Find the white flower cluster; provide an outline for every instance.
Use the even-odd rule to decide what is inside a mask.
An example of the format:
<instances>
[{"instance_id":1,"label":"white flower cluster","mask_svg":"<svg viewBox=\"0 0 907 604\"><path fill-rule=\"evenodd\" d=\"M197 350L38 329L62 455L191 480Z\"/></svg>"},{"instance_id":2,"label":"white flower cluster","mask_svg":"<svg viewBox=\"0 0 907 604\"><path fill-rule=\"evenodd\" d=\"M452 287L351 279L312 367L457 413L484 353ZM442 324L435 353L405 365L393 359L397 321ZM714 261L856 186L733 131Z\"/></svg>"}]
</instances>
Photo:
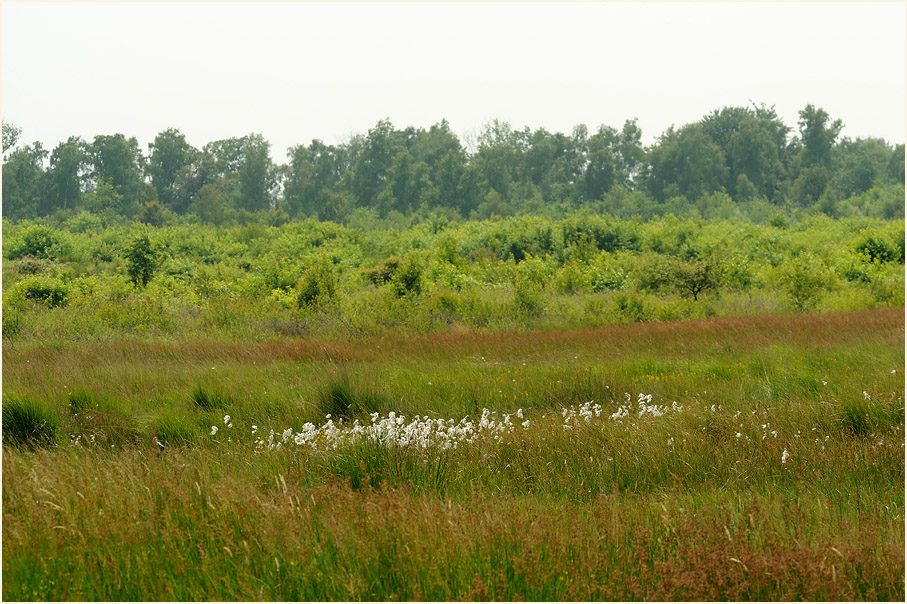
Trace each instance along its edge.
<instances>
[{"instance_id":1,"label":"white flower cluster","mask_svg":"<svg viewBox=\"0 0 907 604\"><path fill-rule=\"evenodd\" d=\"M562 415L564 423L564 429L569 429L571 426L571 422L575 422L575 420L578 416L588 423L594 417L599 417L602 412L602 406L592 401L588 401L579 406L573 406L562 409Z\"/></svg>"},{"instance_id":2,"label":"white flower cluster","mask_svg":"<svg viewBox=\"0 0 907 604\"><path fill-rule=\"evenodd\" d=\"M357 419L351 424L344 424L343 419L337 423L328 415L324 424L318 427L308 421L297 433L290 427L280 435L271 430L267 438L261 438L256 441L256 448L275 450L292 443L298 446L309 446L314 449L336 449L341 446L361 442L373 442L389 447L437 448L441 450L454 449L462 443L471 443L480 438L490 438L499 442L504 435L512 433L515 428L511 416L522 419L522 408L514 414L504 414L499 418L497 412L483 409L480 419L476 422L466 417L457 422L447 419L416 416L408 421L405 416L390 412L384 418L377 413L370 414L371 424L364 425ZM521 423L524 430L529 427L529 420Z\"/></svg>"},{"instance_id":3,"label":"white flower cluster","mask_svg":"<svg viewBox=\"0 0 907 604\"><path fill-rule=\"evenodd\" d=\"M639 393L636 404L637 408L636 412L638 418L643 418L646 414L656 418L664 415L669 411L680 412L684 408L673 401L670 408L663 405L652 404L652 394L647 394ZM633 408L631 397L629 393L625 393L626 404L620 406L616 412L611 414L609 418L613 420L622 420L630 415Z\"/></svg>"}]
</instances>

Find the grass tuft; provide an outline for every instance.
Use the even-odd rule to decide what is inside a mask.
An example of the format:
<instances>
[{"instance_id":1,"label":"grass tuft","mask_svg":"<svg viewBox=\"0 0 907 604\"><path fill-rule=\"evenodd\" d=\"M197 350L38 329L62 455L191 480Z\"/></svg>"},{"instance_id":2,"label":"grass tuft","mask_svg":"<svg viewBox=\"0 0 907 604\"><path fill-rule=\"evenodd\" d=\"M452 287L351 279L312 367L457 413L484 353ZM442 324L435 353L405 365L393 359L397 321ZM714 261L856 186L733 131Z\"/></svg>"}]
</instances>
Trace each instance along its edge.
<instances>
[{"instance_id":1,"label":"grass tuft","mask_svg":"<svg viewBox=\"0 0 907 604\"><path fill-rule=\"evenodd\" d=\"M364 415L375 412L379 412L386 407L386 398L379 393L366 391L358 391L351 383L347 372L342 372L332 378L322 390L317 399L318 410L323 415L330 414L332 418L344 418L357 415Z\"/></svg>"},{"instance_id":2,"label":"grass tuft","mask_svg":"<svg viewBox=\"0 0 907 604\"><path fill-rule=\"evenodd\" d=\"M7 397L2 406L2 419L3 443L15 446L23 446L29 448L34 448L54 445L59 425L59 419L42 404L27 398L13 397Z\"/></svg>"},{"instance_id":3,"label":"grass tuft","mask_svg":"<svg viewBox=\"0 0 907 604\"><path fill-rule=\"evenodd\" d=\"M205 411L222 410L228 407L231 403L230 398L218 391L214 390L207 390L199 384L194 389L190 397L190 402L197 407Z\"/></svg>"}]
</instances>

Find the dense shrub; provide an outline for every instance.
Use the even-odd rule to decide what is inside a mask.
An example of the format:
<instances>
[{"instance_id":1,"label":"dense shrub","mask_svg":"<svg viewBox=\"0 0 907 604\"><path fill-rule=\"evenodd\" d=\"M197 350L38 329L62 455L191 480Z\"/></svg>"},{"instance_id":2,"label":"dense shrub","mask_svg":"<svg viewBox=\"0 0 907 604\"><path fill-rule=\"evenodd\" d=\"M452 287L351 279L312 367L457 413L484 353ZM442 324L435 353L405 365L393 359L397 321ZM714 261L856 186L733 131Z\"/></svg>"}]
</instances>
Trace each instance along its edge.
<instances>
[{"instance_id":1,"label":"dense shrub","mask_svg":"<svg viewBox=\"0 0 907 604\"><path fill-rule=\"evenodd\" d=\"M28 300L32 300L40 302L49 307L54 307L65 306L68 300L69 294L69 287L58 279L41 276L30 276L16 283L13 289L13 295Z\"/></svg>"},{"instance_id":2,"label":"dense shrub","mask_svg":"<svg viewBox=\"0 0 907 604\"><path fill-rule=\"evenodd\" d=\"M17 237L6 246L6 258L13 260L27 256L42 259L55 258L60 255L62 239L59 232L50 227L42 225L31 225L22 230Z\"/></svg>"},{"instance_id":3,"label":"dense shrub","mask_svg":"<svg viewBox=\"0 0 907 604\"><path fill-rule=\"evenodd\" d=\"M404 261L397 255L386 258L376 266L370 269L363 270L364 275L368 281L376 285L380 285L390 282Z\"/></svg>"},{"instance_id":4,"label":"dense shrub","mask_svg":"<svg viewBox=\"0 0 907 604\"><path fill-rule=\"evenodd\" d=\"M322 305L333 299L336 289L335 277L332 265L325 260L314 264L307 269L297 285L297 306L301 308Z\"/></svg>"},{"instance_id":5,"label":"dense shrub","mask_svg":"<svg viewBox=\"0 0 907 604\"><path fill-rule=\"evenodd\" d=\"M797 257L782 269L783 288L790 298L795 310L803 312L815 306L818 302L827 279L822 275L808 262L801 257Z\"/></svg>"},{"instance_id":6,"label":"dense shrub","mask_svg":"<svg viewBox=\"0 0 907 604\"><path fill-rule=\"evenodd\" d=\"M422 290L422 274L423 270L421 264L414 259L410 258L402 263L394 274L391 283L393 290L397 296L401 297L409 295L419 295Z\"/></svg>"},{"instance_id":7,"label":"dense shrub","mask_svg":"<svg viewBox=\"0 0 907 604\"><path fill-rule=\"evenodd\" d=\"M132 282L138 286L144 287L152 280L157 264L157 256L147 236L141 236L132 243L126 252L127 268L127 272Z\"/></svg>"}]
</instances>

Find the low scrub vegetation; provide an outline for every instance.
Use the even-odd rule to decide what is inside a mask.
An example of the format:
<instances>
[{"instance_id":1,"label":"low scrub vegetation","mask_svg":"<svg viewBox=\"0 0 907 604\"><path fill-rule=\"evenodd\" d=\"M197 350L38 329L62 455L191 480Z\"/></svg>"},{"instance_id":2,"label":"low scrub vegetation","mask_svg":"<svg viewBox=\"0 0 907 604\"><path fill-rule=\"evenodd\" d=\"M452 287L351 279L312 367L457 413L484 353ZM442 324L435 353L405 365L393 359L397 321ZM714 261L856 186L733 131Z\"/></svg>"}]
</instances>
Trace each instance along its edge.
<instances>
[{"instance_id":1,"label":"low scrub vegetation","mask_svg":"<svg viewBox=\"0 0 907 604\"><path fill-rule=\"evenodd\" d=\"M569 327L771 313L838 311L904 305L904 221L857 218L833 220L823 216L802 217L792 226L665 217L645 222L576 212L560 219L529 216L448 224L435 228L419 221L404 229L376 226L359 228L309 220L273 227L219 228L194 225L85 227L83 222L66 221L55 226L14 223L4 224L4 336L7 341L105 340L129 337L174 339L196 337L245 341L304 335L343 339L398 332ZM23 246L36 253L35 233L66 246L66 255L18 256Z\"/></svg>"}]
</instances>

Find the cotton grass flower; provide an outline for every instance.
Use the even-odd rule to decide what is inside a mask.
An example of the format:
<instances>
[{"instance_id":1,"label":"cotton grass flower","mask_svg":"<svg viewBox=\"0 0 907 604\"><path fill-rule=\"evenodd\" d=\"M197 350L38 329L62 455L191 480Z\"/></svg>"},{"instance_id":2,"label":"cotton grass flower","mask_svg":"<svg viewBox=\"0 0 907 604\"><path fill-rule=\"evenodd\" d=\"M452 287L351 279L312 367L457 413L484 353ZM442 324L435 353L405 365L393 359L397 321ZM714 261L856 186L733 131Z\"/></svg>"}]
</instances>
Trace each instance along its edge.
<instances>
[{"instance_id":1,"label":"cotton grass flower","mask_svg":"<svg viewBox=\"0 0 907 604\"><path fill-rule=\"evenodd\" d=\"M216 425L212 425L210 435L213 436L218 432L218 428Z\"/></svg>"},{"instance_id":2,"label":"cotton grass flower","mask_svg":"<svg viewBox=\"0 0 907 604\"><path fill-rule=\"evenodd\" d=\"M786 448L785 448L782 453L781 462L782 464L786 464L790 456Z\"/></svg>"}]
</instances>

